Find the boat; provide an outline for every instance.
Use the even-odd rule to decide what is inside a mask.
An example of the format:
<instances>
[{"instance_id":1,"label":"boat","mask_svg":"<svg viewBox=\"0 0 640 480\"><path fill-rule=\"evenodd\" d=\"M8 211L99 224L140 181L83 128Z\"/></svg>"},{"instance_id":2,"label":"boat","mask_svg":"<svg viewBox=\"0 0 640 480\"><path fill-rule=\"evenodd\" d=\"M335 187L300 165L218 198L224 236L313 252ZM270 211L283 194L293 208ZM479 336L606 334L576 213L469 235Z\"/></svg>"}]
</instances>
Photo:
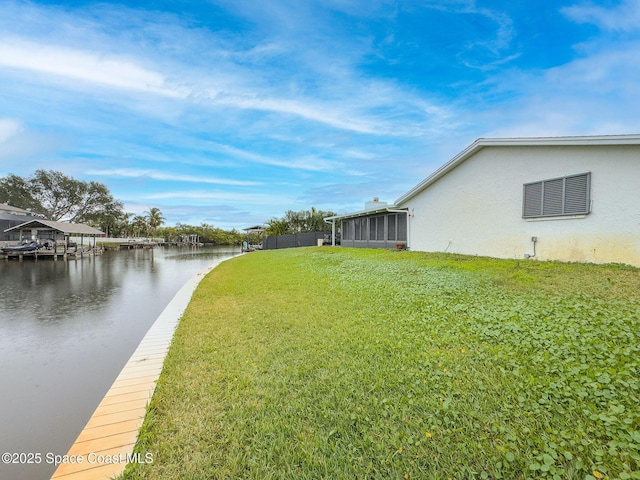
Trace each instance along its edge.
<instances>
[{"instance_id":1,"label":"boat","mask_svg":"<svg viewBox=\"0 0 640 480\"><path fill-rule=\"evenodd\" d=\"M44 247L44 246L37 242L33 241L31 242L19 245L13 246L2 247L2 251L5 253L17 253L34 252Z\"/></svg>"}]
</instances>

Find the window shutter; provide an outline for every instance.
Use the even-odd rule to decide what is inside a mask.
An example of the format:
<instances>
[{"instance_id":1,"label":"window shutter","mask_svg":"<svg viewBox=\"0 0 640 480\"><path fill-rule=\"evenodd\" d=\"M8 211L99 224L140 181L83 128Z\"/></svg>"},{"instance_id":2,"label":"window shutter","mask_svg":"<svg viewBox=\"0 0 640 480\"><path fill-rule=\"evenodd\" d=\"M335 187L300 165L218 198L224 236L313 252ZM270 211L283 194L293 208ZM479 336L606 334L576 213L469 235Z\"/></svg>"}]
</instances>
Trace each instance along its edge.
<instances>
[{"instance_id":1,"label":"window shutter","mask_svg":"<svg viewBox=\"0 0 640 480\"><path fill-rule=\"evenodd\" d=\"M533 217L542 215L542 182L538 182L536 183L528 184L524 186L524 206L523 217Z\"/></svg>"},{"instance_id":2,"label":"window shutter","mask_svg":"<svg viewBox=\"0 0 640 480\"><path fill-rule=\"evenodd\" d=\"M560 178L558 179L550 180L543 182L543 208L542 215L563 215L563 195L564 179Z\"/></svg>"},{"instance_id":3,"label":"window shutter","mask_svg":"<svg viewBox=\"0 0 640 480\"><path fill-rule=\"evenodd\" d=\"M589 205L590 201L589 197L590 185L590 173L565 178L566 179L565 194L565 205L564 214L585 214L589 212Z\"/></svg>"},{"instance_id":4,"label":"window shutter","mask_svg":"<svg viewBox=\"0 0 640 480\"><path fill-rule=\"evenodd\" d=\"M523 218L585 214L589 214L590 200L590 173L552 179L524 185Z\"/></svg>"}]
</instances>

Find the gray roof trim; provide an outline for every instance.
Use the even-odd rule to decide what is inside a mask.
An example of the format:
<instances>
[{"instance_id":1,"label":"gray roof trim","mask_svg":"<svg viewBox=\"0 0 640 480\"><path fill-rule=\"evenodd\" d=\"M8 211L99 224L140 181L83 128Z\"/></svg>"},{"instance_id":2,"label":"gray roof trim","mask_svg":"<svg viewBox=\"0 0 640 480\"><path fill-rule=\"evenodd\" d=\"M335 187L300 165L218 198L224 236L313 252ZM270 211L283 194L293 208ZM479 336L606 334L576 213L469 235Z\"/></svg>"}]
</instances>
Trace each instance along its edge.
<instances>
[{"instance_id":1,"label":"gray roof trim","mask_svg":"<svg viewBox=\"0 0 640 480\"><path fill-rule=\"evenodd\" d=\"M396 200L395 204L399 206L409 200L485 147L504 146L575 146L598 145L640 145L640 135L634 134L632 135L613 135L583 136L512 138L480 138L476 140L464 150L458 154L406 193Z\"/></svg>"},{"instance_id":2,"label":"gray roof trim","mask_svg":"<svg viewBox=\"0 0 640 480\"><path fill-rule=\"evenodd\" d=\"M95 236L104 235L104 232L84 224L79 224L53 221L49 220L40 219L36 220L33 220L20 224L5 230L5 232L30 228L35 229L44 230L48 229L55 230L61 233L68 234L91 235Z\"/></svg>"},{"instance_id":3,"label":"gray roof trim","mask_svg":"<svg viewBox=\"0 0 640 480\"><path fill-rule=\"evenodd\" d=\"M12 206L8 204L0 203L0 212L10 213L15 214L20 214L25 215L32 214L30 211L20 208Z\"/></svg>"},{"instance_id":4,"label":"gray roof trim","mask_svg":"<svg viewBox=\"0 0 640 480\"><path fill-rule=\"evenodd\" d=\"M386 205L386 206L374 209L365 210L332 216L323 218L325 221L338 220L349 218L353 218L367 216L381 213L392 212L399 210L399 208L395 205Z\"/></svg>"}]
</instances>

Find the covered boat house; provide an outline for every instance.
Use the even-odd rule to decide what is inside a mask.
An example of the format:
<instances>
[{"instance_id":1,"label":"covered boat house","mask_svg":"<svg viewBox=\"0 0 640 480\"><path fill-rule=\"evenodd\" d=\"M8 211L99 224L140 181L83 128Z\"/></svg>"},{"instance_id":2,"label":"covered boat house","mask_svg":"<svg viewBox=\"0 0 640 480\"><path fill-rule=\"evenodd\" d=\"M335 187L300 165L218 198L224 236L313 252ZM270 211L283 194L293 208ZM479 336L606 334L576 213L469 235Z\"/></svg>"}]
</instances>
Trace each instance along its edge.
<instances>
[{"instance_id":1,"label":"covered boat house","mask_svg":"<svg viewBox=\"0 0 640 480\"><path fill-rule=\"evenodd\" d=\"M17 239L20 243L33 242L43 246L30 252L15 250L15 255L21 258L27 253L36 257L51 256L56 259L60 256L65 259L68 255L79 256L96 252L96 237L104 236L104 232L84 224L60 222L38 218L20 224L5 230L5 233L18 232ZM6 256L12 256L12 251L4 249Z\"/></svg>"}]
</instances>

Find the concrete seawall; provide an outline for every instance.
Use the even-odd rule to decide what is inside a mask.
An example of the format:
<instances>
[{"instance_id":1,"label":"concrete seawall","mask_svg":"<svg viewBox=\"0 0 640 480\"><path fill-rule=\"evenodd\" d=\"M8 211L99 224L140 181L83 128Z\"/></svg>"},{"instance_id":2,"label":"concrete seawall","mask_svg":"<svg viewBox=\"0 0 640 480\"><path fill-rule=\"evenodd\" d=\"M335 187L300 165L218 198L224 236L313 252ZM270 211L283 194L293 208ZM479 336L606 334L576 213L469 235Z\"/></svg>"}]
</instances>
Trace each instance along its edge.
<instances>
[{"instance_id":1,"label":"concrete seawall","mask_svg":"<svg viewBox=\"0 0 640 480\"><path fill-rule=\"evenodd\" d=\"M132 454L146 412L146 408L152 397L176 328L196 288L202 279L225 259L216 262L194 276L179 290L150 328L73 444L66 455L55 459L58 464L51 480L91 480L108 479L121 474L128 462L153 462L153 452L146 452L137 457Z\"/></svg>"}]
</instances>

